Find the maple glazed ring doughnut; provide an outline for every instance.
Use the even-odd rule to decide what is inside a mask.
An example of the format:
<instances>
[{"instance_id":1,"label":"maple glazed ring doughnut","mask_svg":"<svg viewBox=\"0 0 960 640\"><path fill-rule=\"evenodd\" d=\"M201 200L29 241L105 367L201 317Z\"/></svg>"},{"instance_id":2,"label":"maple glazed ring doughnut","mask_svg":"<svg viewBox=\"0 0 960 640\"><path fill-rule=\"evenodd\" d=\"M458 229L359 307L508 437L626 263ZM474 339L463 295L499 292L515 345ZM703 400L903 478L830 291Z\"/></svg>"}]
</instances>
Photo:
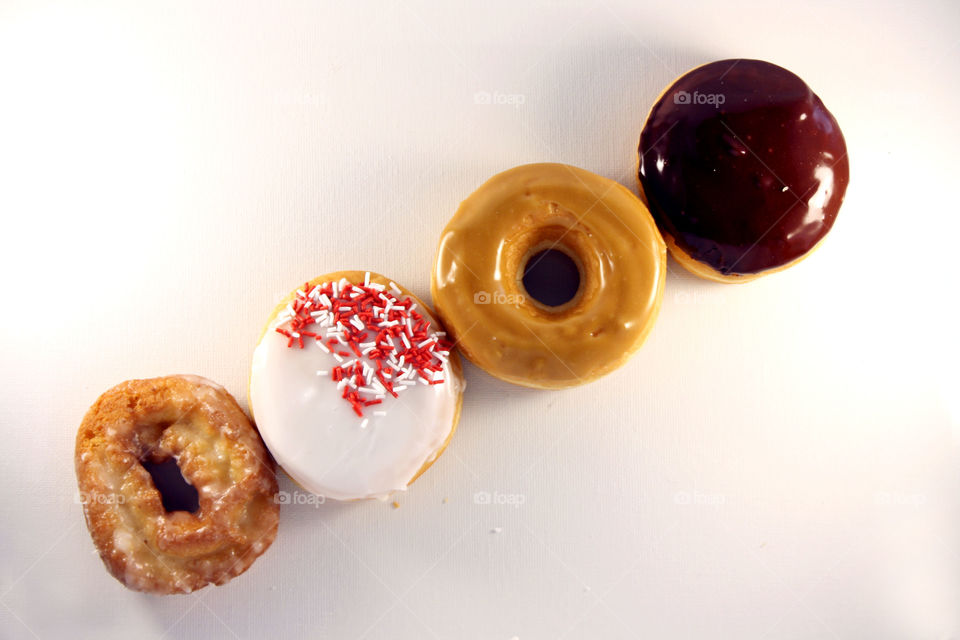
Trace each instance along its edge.
<instances>
[{"instance_id":1,"label":"maple glazed ring doughnut","mask_svg":"<svg viewBox=\"0 0 960 640\"><path fill-rule=\"evenodd\" d=\"M430 285L436 310L459 348L469 359L489 373L508 382L536 388L563 388L589 382L621 366L642 344L653 325L662 301L666 264L666 247L645 205L624 186L580 168L546 162L515 167L491 178L462 203L442 234ZM547 262L555 263L553 270L542 271Z\"/></svg>"},{"instance_id":2,"label":"maple glazed ring doughnut","mask_svg":"<svg viewBox=\"0 0 960 640\"><path fill-rule=\"evenodd\" d=\"M161 594L187 593L211 584L219 585L244 572L271 544L277 532L279 507L275 499L277 488L274 467L258 435L232 396L223 388L204 378L181 375L123 382L104 393L88 411L77 433L75 467L86 521L97 550L110 573L130 589ZM172 472L186 492L193 491L192 505L185 506L183 497L167 492Z\"/></svg>"}]
</instances>

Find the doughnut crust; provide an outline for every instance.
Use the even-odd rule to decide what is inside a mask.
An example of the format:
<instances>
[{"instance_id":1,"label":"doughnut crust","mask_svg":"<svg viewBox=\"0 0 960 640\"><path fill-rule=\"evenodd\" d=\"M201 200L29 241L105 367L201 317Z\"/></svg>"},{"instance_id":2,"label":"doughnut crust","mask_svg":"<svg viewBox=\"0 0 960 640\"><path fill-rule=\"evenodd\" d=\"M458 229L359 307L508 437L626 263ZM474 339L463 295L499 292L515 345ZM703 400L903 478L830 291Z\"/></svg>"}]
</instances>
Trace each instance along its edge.
<instances>
[{"instance_id":1,"label":"doughnut crust","mask_svg":"<svg viewBox=\"0 0 960 640\"><path fill-rule=\"evenodd\" d=\"M279 507L274 466L256 432L232 396L220 386L198 376L169 376L121 383L104 393L89 410L79 428L76 441L75 466L86 521L95 545L110 574L131 589L160 594L188 593L210 584L221 585L245 571L271 544L277 532ZM199 493L199 510L166 512L162 499L142 461L160 462L174 457L184 477Z\"/></svg>"},{"instance_id":2,"label":"doughnut crust","mask_svg":"<svg viewBox=\"0 0 960 640\"><path fill-rule=\"evenodd\" d=\"M442 234L431 280L432 293L437 312L465 356L492 375L512 383L535 388L562 388L587 383L618 368L640 347L654 324L661 304L666 270L666 247L646 206L624 186L582 169L563 164L543 163L519 166L492 177L462 203ZM525 266L530 257L546 249L561 250L573 259L580 273L580 286L571 301L552 307L541 304L526 292L522 280Z\"/></svg>"}]
</instances>

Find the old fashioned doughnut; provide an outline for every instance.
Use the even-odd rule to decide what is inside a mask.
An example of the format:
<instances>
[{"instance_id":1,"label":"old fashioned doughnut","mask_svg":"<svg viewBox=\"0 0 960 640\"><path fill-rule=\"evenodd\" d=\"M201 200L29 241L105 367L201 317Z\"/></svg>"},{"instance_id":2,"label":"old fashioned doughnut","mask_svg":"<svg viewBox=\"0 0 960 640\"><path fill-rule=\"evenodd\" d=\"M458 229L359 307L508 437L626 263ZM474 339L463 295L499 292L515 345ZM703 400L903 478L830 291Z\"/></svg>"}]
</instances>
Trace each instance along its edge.
<instances>
[{"instance_id":1,"label":"old fashioned doughnut","mask_svg":"<svg viewBox=\"0 0 960 640\"><path fill-rule=\"evenodd\" d=\"M130 589L161 594L187 593L211 584L219 585L244 572L271 544L277 532L278 519L277 488L274 467L257 434L232 396L225 389L206 379L194 376L172 376L124 382L104 393L88 411L77 433L75 465L86 521L97 550L110 573ZM196 509L167 511L170 496L160 494L151 472L159 466L175 464L195 491Z\"/></svg>"},{"instance_id":2,"label":"old fashioned doughnut","mask_svg":"<svg viewBox=\"0 0 960 640\"><path fill-rule=\"evenodd\" d=\"M787 268L811 253L822 241L834 223L845 194L849 173L845 142L839 126L817 95L795 74L765 61L741 59L713 62L687 72L665 90L650 111L639 140L639 187L676 261L698 276L721 282L744 282Z\"/></svg>"},{"instance_id":3,"label":"old fashioned doughnut","mask_svg":"<svg viewBox=\"0 0 960 640\"><path fill-rule=\"evenodd\" d=\"M645 205L621 184L569 165L544 163L519 166L492 177L463 202L442 233L432 277L432 295L438 314L465 355L488 373L512 383L536 388L562 388L589 382L621 366L643 342L652 327L661 304L665 275L666 248ZM534 272L551 253L568 265L539 279L569 281L551 283L565 295L531 293Z\"/></svg>"},{"instance_id":4,"label":"old fashioned doughnut","mask_svg":"<svg viewBox=\"0 0 960 640\"><path fill-rule=\"evenodd\" d=\"M342 271L317 277L289 295L271 314L254 352L249 388L249 404L267 446L283 469L302 487L320 496L337 500L382 499L405 489L437 459L452 437L459 418L464 384L459 359L427 306L407 290L380 274L357 271Z\"/></svg>"}]
</instances>

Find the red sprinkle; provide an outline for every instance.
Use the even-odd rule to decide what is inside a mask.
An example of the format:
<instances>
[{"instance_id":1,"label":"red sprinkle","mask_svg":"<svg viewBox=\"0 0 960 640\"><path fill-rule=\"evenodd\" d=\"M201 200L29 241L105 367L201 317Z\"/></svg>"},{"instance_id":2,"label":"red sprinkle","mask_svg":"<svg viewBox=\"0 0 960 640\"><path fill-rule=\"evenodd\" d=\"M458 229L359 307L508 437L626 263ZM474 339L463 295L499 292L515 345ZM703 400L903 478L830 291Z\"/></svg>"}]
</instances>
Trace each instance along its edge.
<instances>
[{"instance_id":1,"label":"red sprinkle","mask_svg":"<svg viewBox=\"0 0 960 640\"><path fill-rule=\"evenodd\" d=\"M348 402L358 416L363 416L363 408L381 403L387 393L396 398L407 385L399 385L400 380L416 382L419 377L430 385L442 384L445 380L440 376L452 345L440 334L431 330L429 320L412 308L415 303L409 296L400 299L385 286L341 283L324 283L311 287L307 282L287 310L289 319L275 330L288 339L287 347L305 349L305 337L325 345L339 361L356 356L355 362L331 368L331 380L342 386L342 398Z\"/></svg>"}]
</instances>

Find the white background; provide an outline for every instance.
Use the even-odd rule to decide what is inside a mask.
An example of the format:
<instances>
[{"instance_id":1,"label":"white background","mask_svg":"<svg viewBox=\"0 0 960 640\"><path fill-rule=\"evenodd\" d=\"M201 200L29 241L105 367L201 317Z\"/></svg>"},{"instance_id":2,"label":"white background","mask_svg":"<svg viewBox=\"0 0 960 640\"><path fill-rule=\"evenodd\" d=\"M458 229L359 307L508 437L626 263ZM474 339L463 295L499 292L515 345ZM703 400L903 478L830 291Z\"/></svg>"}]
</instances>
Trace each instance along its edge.
<instances>
[{"instance_id":1,"label":"white background","mask_svg":"<svg viewBox=\"0 0 960 640\"><path fill-rule=\"evenodd\" d=\"M0 637L5 638L585 638L960 638L960 442L956 329L957 161L960 144L960 4L792 3L439 2L224 4L5 2L0 3L0 266L2 281L0 400ZM646 345L625 367L597 383L560 393L509 386L470 366L461 424L446 454L399 502L283 507L278 540L245 574L225 586L175 598L129 592L103 570L74 499L73 443L81 416L101 392L125 379L183 372L210 376L244 399L251 352L262 323L278 297L311 276L346 268L379 270L425 297L438 234L461 200L489 176L519 163L562 160L634 186L636 141L647 109L663 87L693 65L739 55L782 64L807 80L841 122L849 148L851 183L837 224L823 247L801 266L745 286L718 285L692 278L671 261L662 313ZM476 504L485 491L499 504Z\"/></svg>"}]
</instances>

